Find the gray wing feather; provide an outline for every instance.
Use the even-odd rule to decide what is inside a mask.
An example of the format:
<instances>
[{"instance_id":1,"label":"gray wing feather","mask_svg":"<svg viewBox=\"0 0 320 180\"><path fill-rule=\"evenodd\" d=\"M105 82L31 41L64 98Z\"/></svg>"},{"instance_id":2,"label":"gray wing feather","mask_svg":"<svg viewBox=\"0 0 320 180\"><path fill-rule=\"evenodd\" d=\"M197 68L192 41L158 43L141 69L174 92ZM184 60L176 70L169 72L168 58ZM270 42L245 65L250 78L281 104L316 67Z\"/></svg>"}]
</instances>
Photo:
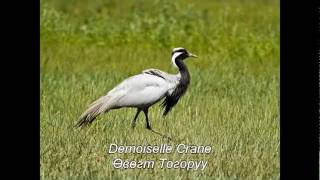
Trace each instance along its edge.
<instances>
[{"instance_id":1,"label":"gray wing feather","mask_svg":"<svg viewBox=\"0 0 320 180\"><path fill-rule=\"evenodd\" d=\"M93 102L93 103L89 105L89 107L80 117L77 124L76 123L76 127L79 127L90 124L95 120L97 116L106 111L109 109L112 103L112 97L107 95L106 95Z\"/></svg>"}]
</instances>

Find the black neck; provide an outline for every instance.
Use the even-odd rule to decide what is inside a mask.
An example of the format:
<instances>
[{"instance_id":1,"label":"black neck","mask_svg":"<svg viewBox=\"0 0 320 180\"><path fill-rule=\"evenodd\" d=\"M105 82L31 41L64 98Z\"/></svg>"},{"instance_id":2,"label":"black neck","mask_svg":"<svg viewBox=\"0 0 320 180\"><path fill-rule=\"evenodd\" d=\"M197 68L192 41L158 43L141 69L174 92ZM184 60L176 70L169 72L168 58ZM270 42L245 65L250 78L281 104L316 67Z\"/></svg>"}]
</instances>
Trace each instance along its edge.
<instances>
[{"instance_id":1,"label":"black neck","mask_svg":"<svg viewBox=\"0 0 320 180\"><path fill-rule=\"evenodd\" d=\"M166 96L166 97L162 104L165 109L164 114L162 115L166 115L172 108L177 103L181 96L183 96L187 89L190 81L190 77L189 72L185 64L184 64L182 59L178 58L176 58L175 61L175 63L179 69L181 77L180 78L179 82L172 93Z\"/></svg>"},{"instance_id":2,"label":"black neck","mask_svg":"<svg viewBox=\"0 0 320 180\"><path fill-rule=\"evenodd\" d=\"M190 75L186 65L182 62L184 61L180 59L176 59L175 62L177 66L179 69L181 76L180 83L183 83L184 85L188 85L190 81Z\"/></svg>"}]
</instances>

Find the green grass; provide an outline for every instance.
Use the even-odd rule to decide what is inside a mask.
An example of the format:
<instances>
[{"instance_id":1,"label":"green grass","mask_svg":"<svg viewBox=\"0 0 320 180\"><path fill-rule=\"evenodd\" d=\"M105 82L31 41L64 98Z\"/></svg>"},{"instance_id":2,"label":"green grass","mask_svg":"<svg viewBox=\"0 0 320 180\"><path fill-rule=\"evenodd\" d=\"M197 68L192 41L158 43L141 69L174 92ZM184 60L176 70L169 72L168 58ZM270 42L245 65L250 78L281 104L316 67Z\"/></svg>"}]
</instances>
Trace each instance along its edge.
<instances>
[{"instance_id":1,"label":"green grass","mask_svg":"<svg viewBox=\"0 0 320 180\"><path fill-rule=\"evenodd\" d=\"M40 158L42 179L213 179L279 179L279 11L279 1L238 1L234 0L168 1L120 1L112 0L104 1L74 0L70 1L56 0L41 0L41 102L41 141ZM101 96L124 79L149 68L156 68L172 73L178 73L172 66L170 58L171 48L183 46L200 57L196 61L186 60L191 76L191 83L187 92L165 119L158 103L150 109L151 126L155 129L181 141L168 143L173 145L180 143L213 146L214 153L207 155L183 155L174 153L166 155L116 154L108 155L107 150L110 143L143 145L148 144L158 145L169 142L144 129L144 118L142 113L137 122L136 131L132 131L130 125L135 113L135 109L120 109L101 116L88 128L80 130L73 127L79 116L93 100ZM114 169L111 164L113 158L144 160L148 159L157 160L164 157L174 160L184 160L201 159L208 160L208 167L203 171L192 171L163 169L157 168L150 170L122 170Z\"/></svg>"}]
</instances>

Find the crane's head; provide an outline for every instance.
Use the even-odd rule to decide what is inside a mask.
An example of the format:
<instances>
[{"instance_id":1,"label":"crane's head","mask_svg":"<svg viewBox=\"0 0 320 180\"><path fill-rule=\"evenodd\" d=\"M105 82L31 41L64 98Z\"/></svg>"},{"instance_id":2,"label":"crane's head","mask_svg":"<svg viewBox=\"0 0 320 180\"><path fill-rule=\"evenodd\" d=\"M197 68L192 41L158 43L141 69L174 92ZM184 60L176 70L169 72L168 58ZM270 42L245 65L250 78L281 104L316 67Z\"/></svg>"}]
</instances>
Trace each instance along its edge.
<instances>
[{"instance_id":1,"label":"crane's head","mask_svg":"<svg viewBox=\"0 0 320 180\"><path fill-rule=\"evenodd\" d=\"M182 60L180 61L187 59L185 58L192 57L196 58L199 57L189 52L184 48L180 47L177 48L174 48L172 51L171 55L172 59L172 62L175 67L177 67L176 62L176 60Z\"/></svg>"}]
</instances>

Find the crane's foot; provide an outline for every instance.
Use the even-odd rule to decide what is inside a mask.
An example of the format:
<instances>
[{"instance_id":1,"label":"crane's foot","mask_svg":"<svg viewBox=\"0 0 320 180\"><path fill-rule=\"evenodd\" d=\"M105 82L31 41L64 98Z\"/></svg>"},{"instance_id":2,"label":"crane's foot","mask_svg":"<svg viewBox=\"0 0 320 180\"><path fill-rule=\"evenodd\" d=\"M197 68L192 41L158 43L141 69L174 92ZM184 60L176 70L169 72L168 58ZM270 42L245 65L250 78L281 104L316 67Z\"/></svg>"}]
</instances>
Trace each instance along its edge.
<instances>
[{"instance_id":1,"label":"crane's foot","mask_svg":"<svg viewBox=\"0 0 320 180\"><path fill-rule=\"evenodd\" d=\"M172 139L172 138L161 133L154 130L149 126L147 126L146 129L150 130L150 131L163 137L164 138L168 139L170 142Z\"/></svg>"}]
</instances>

